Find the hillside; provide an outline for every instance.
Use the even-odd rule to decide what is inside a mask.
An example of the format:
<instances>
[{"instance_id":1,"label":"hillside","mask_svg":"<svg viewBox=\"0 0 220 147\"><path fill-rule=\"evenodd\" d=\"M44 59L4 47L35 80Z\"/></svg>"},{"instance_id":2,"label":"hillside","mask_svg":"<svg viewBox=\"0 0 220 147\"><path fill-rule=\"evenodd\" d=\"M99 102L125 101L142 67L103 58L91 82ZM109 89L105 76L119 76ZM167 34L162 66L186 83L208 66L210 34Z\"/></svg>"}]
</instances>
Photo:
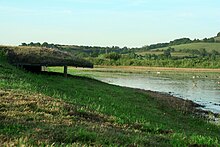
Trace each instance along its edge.
<instances>
[{"instance_id":1,"label":"hillside","mask_svg":"<svg viewBox=\"0 0 220 147\"><path fill-rule=\"evenodd\" d=\"M36 43L30 42L32 43L22 43L21 46L26 47L33 47L31 46L40 47L55 48L61 50L61 51L65 51L80 57L97 57L103 54L113 53L112 52L120 54L129 54L134 52L140 54L144 54L140 52L144 52L153 50L165 50L170 47L176 49L177 51L181 50L190 49L188 50L197 49L195 50L202 49L206 49L206 50L211 52L213 50L220 50L220 37L216 37L220 34L217 34L217 36L201 39L196 39L192 40L189 38L183 38L175 39L171 41L163 43L159 43L148 45L146 45L142 47L135 47L131 48L124 46L126 47L110 46L112 47L91 46L87 46L69 45L49 44L46 42L42 43L42 44L38 42Z\"/></svg>"},{"instance_id":2,"label":"hillside","mask_svg":"<svg viewBox=\"0 0 220 147\"><path fill-rule=\"evenodd\" d=\"M220 52L220 43L188 43L190 44L185 44L170 46L168 47L158 48L146 51L144 50L134 52L139 55L153 54L157 55L161 55L165 52L162 51L169 49L170 48L175 49L173 50L175 51L170 54L174 57L184 57L191 56L190 52L188 51L193 50L199 50L204 49L208 52L210 53L214 50L218 52Z\"/></svg>"},{"instance_id":3,"label":"hillside","mask_svg":"<svg viewBox=\"0 0 220 147\"><path fill-rule=\"evenodd\" d=\"M23 43L24 47L30 47L34 46L39 47L46 47L55 48L60 51L64 51L67 52L75 57L82 58L86 59L95 65L99 65L122 66L137 66L160 67L185 68L220 68L220 45L219 38L219 32L216 37L212 37L208 38L200 39L181 38L170 41L171 42L153 44L144 46L140 48L133 48L113 46L111 47L89 46L65 45L52 44L44 43Z\"/></svg>"},{"instance_id":4,"label":"hillside","mask_svg":"<svg viewBox=\"0 0 220 147\"><path fill-rule=\"evenodd\" d=\"M188 43L190 44L185 44L170 46L170 47L175 49L175 51L186 50L186 49L193 50L205 49L209 52L211 52L213 50L219 51L220 53L220 43ZM169 48L167 47L163 48L157 48L153 50L165 50Z\"/></svg>"},{"instance_id":5,"label":"hillside","mask_svg":"<svg viewBox=\"0 0 220 147\"><path fill-rule=\"evenodd\" d=\"M190 101L186 101L170 96L157 93L122 87L106 84L96 80L84 77L72 76L65 78L61 75L57 73L51 73L33 74L16 68L8 64L5 57L1 52L0 57L0 144L8 146L46 146L44 145L80 146L84 145L91 146L170 146L209 145L218 146L220 142L220 138L219 134L220 130L219 126L208 123L205 118L195 114L200 112L196 110L196 105Z\"/></svg>"}]
</instances>

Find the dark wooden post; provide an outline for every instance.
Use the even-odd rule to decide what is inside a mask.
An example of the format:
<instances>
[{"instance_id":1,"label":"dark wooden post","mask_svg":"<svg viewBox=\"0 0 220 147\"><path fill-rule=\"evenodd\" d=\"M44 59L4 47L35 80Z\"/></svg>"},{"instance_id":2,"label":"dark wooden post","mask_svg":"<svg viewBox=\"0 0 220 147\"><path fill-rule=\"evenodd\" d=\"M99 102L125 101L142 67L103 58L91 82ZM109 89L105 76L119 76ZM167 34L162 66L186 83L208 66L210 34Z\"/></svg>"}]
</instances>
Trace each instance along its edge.
<instances>
[{"instance_id":1,"label":"dark wooden post","mask_svg":"<svg viewBox=\"0 0 220 147\"><path fill-rule=\"evenodd\" d=\"M67 77L67 66L64 66L64 77Z\"/></svg>"}]
</instances>

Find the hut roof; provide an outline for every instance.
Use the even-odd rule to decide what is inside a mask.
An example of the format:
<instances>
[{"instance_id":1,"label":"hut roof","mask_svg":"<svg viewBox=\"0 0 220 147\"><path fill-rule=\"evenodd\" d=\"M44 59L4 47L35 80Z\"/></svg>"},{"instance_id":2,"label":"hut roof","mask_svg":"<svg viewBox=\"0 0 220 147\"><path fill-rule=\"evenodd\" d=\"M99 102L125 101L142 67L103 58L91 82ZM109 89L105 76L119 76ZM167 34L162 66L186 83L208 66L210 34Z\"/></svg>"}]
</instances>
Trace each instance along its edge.
<instances>
[{"instance_id":1,"label":"hut roof","mask_svg":"<svg viewBox=\"0 0 220 147\"><path fill-rule=\"evenodd\" d=\"M82 67L93 68L93 64L88 61L84 60L85 59L78 58L67 52L61 51L57 49L46 48L38 47L15 47L1 46L0 49L1 49L7 52L8 57L9 61L11 64L20 65L40 66L69 66Z\"/></svg>"}]
</instances>

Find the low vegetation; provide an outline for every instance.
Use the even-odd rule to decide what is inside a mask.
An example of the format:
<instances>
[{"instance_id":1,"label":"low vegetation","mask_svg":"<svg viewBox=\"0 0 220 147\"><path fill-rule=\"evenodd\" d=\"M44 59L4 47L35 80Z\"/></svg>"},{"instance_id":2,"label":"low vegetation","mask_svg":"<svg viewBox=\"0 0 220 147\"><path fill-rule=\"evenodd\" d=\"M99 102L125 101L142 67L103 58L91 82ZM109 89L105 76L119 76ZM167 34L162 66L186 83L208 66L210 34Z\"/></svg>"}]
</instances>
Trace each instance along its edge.
<instances>
[{"instance_id":1,"label":"low vegetation","mask_svg":"<svg viewBox=\"0 0 220 147\"><path fill-rule=\"evenodd\" d=\"M218 146L220 143L220 127L210 123L204 118L199 115L195 115L196 110L191 101L178 100L174 98L168 99L162 99L145 91L106 84L90 78L70 75L67 79L58 73L47 73L35 74L19 69L8 64L5 56L1 52L0 59L0 144L4 146L43 146L48 145L55 146L59 145L66 146L152 146L198 146L202 145L211 146Z\"/></svg>"},{"instance_id":2,"label":"low vegetation","mask_svg":"<svg viewBox=\"0 0 220 147\"><path fill-rule=\"evenodd\" d=\"M204 43L191 43L187 44L175 45L169 47L172 48L176 51L182 52L186 51L184 52L191 50L199 50L204 49L208 52L212 52L213 50L220 51L220 43L206 43L202 42ZM169 49L167 47L165 48L157 48L152 51L163 50Z\"/></svg>"},{"instance_id":3,"label":"low vegetation","mask_svg":"<svg viewBox=\"0 0 220 147\"><path fill-rule=\"evenodd\" d=\"M90 46L63 45L43 43L44 44L38 43L34 43L32 42L28 44L22 42L22 46L28 47L32 46L39 47L46 47L55 48L62 51L65 51L74 55L74 56L87 59L96 65L103 65L126 66L140 66L163 67L190 68L220 68L220 51L219 32L217 36L208 38L191 40L190 38L184 38L176 39L167 43L160 43L149 45L144 46L140 48L129 48L125 46L121 48L117 46L108 47Z\"/></svg>"},{"instance_id":4,"label":"low vegetation","mask_svg":"<svg viewBox=\"0 0 220 147\"><path fill-rule=\"evenodd\" d=\"M161 59L159 55L159 57L155 55L146 55L146 58L139 57L141 56L139 55L134 55L138 57L136 57L131 59L126 57L118 60L111 60L103 58L86 58L90 61L96 65L118 66L138 66L157 67L163 67L182 68L220 68L220 61L219 63L220 58L220 57L219 57L212 59L211 58L211 57L192 58L188 58L178 59L178 60L174 58L164 58L163 54Z\"/></svg>"},{"instance_id":5,"label":"low vegetation","mask_svg":"<svg viewBox=\"0 0 220 147\"><path fill-rule=\"evenodd\" d=\"M93 67L93 64L81 58L74 56L71 54L67 52L61 51L57 49L48 48L38 47L32 47L26 46L18 47L4 46L0 46L0 50L6 52L10 63L14 64L26 65L40 65L44 66L48 65L52 66L57 65L62 66L66 65L80 67Z\"/></svg>"}]
</instances>

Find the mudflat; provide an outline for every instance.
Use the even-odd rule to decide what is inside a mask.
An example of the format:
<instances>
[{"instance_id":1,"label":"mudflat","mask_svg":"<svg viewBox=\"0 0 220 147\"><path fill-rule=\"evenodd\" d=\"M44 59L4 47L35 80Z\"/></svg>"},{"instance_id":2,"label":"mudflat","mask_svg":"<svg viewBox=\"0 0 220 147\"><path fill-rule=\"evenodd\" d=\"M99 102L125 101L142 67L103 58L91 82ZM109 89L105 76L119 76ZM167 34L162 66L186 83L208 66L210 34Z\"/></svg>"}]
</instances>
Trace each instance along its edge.
<instances>
[{"instance_id":1,"label":"mudflat","mask_svg":"<svg viewBox=\"0 0 220 147\"><path fill-rule=\"evenodd\" d=\"M220 72L220 69L203 68L179 68L163 67L154 67L138 66L95 66L95 69L104 70L109 70L107 69L116 70L122 70L134 72L136 71L138 72L151 70L156 71L175 71L192 72Z\"/></svg>"}]
</instances>

